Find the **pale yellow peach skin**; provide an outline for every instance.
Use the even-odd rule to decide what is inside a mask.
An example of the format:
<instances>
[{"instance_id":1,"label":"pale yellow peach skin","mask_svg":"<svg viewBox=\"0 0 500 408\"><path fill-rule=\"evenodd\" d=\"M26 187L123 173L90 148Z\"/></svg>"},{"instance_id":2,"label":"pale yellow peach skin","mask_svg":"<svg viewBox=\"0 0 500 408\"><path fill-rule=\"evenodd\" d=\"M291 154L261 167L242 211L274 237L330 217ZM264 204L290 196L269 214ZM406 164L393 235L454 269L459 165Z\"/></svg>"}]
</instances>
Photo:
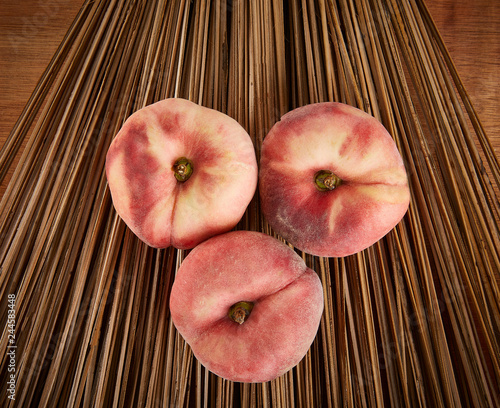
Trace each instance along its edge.
<instances>
[{"instance_id":1,"label":"pale yellow peach skin","mask_svg":"<svg viewBox=\"0 0 500 408\"><path fill-rule=\"evenodd\" d=\"M172 246L183 249L191 248L211 236L228 231L240 221L257 188L258 168L253 144L247 132L233 119L222 113L179 98L172 98L160 101L137 111L128 118L109 147L106 160L106 174L114 206L121 218L140 239L152 247L161 248Z\"/></svg>"},{"instance_id":2,"label":"pale yellow peach skin","mask_svg":"<svg viewBox=\"0 0 500 408\"><path fill-rule=\"evenodd\" d=\"M259 187L262 212L272 228L295 247L313 255L328 257L341 257L356 253L372 245L384 236L399 223L408 209L410 197L407 176L402 158L392 138L382 124L369 114L348 105L332 102L305 105L287 113L272 128L264 139L261 152Z\"/></svg>"},{"instance_id":3,"label":"pale yellow peach skin","mask_svg":"<svg viewBox=\"0 0 500 408\"><path fill-rule=\"evenodd\" d=\"M289 246L266 234L249 231L232 231L206 240L191 251L180 266L171 290L170 309L174 325L192 349L195 356L206 368L219 376L232 381L243 382L266 382L278 377L297 365L307 352L317 333L324 305L322 285L319 278Z\"/></svg>"}]
</instances>

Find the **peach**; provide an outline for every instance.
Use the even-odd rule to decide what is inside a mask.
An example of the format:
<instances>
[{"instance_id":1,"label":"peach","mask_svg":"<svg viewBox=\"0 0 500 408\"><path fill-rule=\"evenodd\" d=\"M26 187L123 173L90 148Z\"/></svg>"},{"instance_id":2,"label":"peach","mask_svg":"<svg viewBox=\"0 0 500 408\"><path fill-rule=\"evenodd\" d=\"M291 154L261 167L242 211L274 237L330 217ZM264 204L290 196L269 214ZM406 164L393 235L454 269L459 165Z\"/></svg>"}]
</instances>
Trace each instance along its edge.
<instances>
[{"instance_id":1,"label":"peach","mask_svg":"<svg viewBox=\"0 0 500 408\"><path fill-rule=\"evenodd\" d=\"M261 152L259 187L262 213L273 229L295 247L313 255L329 257L341 257L356 253L372 245L393 229L405 214L409 205L409 189L404 163L395 143L383 125L372 116L351 106L333 102L326 102L303 106L287 113L271 129L264 139Z\"/></svg>"},{"instance_id":2,"label":"peach","mask_svg":"<svg viewBox=\"0 0 500 408\"><path fill-rule=\"evenodd\" d=\"M241 219L257 188L258 168L253 144L247 132L233 119L222 113L179 98L171 98L154 103L137 111L127 119L109 147L106 159L106 174L114 206L117 212L130 229L143 241L152 247L161 248L172 246L183 249L191 248L209 237L232 229Z\"/></svg>"},{"instance_id":3,"label":"peach","mask_svg":"<svg viewBox=\"0 0 500 408\"><path fill-rule=\"evenodd\" d=\"M174 325L186 341L201 364L220 377L236 382L266 382L278 377L298 364L307 352L316 335L323 310L323 293L320 279L289 246L266 234L252 231L232 231L209 239L200 244L189 253L181 264L171 289L170 310Z\"/></svg>"}]
</instances>

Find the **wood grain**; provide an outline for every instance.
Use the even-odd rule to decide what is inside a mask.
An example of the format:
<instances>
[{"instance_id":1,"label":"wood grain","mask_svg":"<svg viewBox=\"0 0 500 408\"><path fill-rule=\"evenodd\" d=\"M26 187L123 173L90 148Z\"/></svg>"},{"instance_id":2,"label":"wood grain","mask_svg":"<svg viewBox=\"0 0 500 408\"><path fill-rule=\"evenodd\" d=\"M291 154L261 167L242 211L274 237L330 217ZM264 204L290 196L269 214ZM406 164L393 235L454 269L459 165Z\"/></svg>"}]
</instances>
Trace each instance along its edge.
<instances>
[{"instance_id":1,"label":"wood grain","mask_svg":"<svg viewBox=\"0 0 500 408\"><path fill-rule=\"evenodd\" d=\"M83 0L53 0L49 1L35 0L28 0L20 2L2 2L0 9L0 146L2 146L16 122L35 87L83 3ZM17 160L12 165L6 181L1 186L0 195L4 194L6 184L9 179ZM21 151L16 155L19 159Z\"/></svg>"},{"instance_id":2,"label":"wood grain","mask_svg":"<svg viewBox=\"0 0 500 408\"><path fill-rule=\"evenodd\" d=\"M457 68L459 74L486 131L495 147L497 158L500 151L500 116L497 109L500 104L500 2L489 0L477 0L473 1L459 0L430 0L426 4Z\"/></svg>"}]
</instances>

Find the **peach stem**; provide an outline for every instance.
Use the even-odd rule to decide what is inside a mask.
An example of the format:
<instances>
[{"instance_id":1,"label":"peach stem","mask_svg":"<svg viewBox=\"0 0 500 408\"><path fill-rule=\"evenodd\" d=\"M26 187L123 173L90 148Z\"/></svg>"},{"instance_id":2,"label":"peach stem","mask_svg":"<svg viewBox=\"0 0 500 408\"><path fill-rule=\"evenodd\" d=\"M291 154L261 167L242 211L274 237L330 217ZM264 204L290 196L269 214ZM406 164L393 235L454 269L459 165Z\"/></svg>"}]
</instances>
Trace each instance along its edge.
<instances>
[{"instance_id":1,"label":"peach stem","mask_svg":"<svg viewBox=\"0 0 500 408\"><path fill-rule=\"evenodd\" d=\"M231 306L228 313L229 318L233 321L239 324L243 324L249 316L254 306L252 302L240 301Z\"/></svg>"},{"instance_id":2,"label":"peach stem","mask_svg":"<svg viewBox=\"0 0 500 408\"><path fill-rule=\"evenodd\" d=\"M174 164L172 168L175 177L179 182L183 182L187 181L190 177L193 171L193 167L192 162L188 159L184 157L180 157Z\"/></svg>"},{"instance_id":3,"label":"peach stem","mask_svg":"<svg viewBox=\"0 0 500 408\"><path fill-rule=\"evenodd\" d=\"M342 180L332 172L328 170L320 170L315 174L314 179L317 188L321 191L329 191L333 190L341 184Z\"/></svg>"}]
</instances>

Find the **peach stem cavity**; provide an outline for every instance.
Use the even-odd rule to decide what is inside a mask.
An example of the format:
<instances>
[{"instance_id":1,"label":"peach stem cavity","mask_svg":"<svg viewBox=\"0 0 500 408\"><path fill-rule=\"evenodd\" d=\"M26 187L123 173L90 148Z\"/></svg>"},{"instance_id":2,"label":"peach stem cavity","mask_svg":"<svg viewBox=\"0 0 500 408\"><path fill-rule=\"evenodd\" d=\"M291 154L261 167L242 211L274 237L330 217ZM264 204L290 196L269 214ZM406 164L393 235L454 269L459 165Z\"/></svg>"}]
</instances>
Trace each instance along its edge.
<instances>
[{"instance_id":1,"label":"peach stem cavity","mask_svg":"<svg viewBox=\"0 0 500 408\"><path fill-rule=\"evenodd\" d=\"M229 318L236 323L243 324L248 318L254 306L253 302L241 301L231 306L228 313Z\"/></svg>"},{"instance_id":2,"label":"peach stem cavity","mask_svg":"<svg viewBox=\"0 0 500 408\"><path fill-rule=\"evenodd\" d=\"M193 165L191 161L184 157L180 157L182 158L177 159L172 168L175 177L179 182L183 182L187 181L190 177L193 171Z\"/></svg>"},{"instance_id":3,"label":"peach stem cavity","mask_svg":"<svg viewBox=\"0 0 500 408\"><path fill-rule=\"evenodd\" d=\"M342 180L332 172L328 170L321 170L315 173L314 179L315 183L318 190L323 191L329 191L333 190L342 184Z\"/></svg>"}]
</instances>

